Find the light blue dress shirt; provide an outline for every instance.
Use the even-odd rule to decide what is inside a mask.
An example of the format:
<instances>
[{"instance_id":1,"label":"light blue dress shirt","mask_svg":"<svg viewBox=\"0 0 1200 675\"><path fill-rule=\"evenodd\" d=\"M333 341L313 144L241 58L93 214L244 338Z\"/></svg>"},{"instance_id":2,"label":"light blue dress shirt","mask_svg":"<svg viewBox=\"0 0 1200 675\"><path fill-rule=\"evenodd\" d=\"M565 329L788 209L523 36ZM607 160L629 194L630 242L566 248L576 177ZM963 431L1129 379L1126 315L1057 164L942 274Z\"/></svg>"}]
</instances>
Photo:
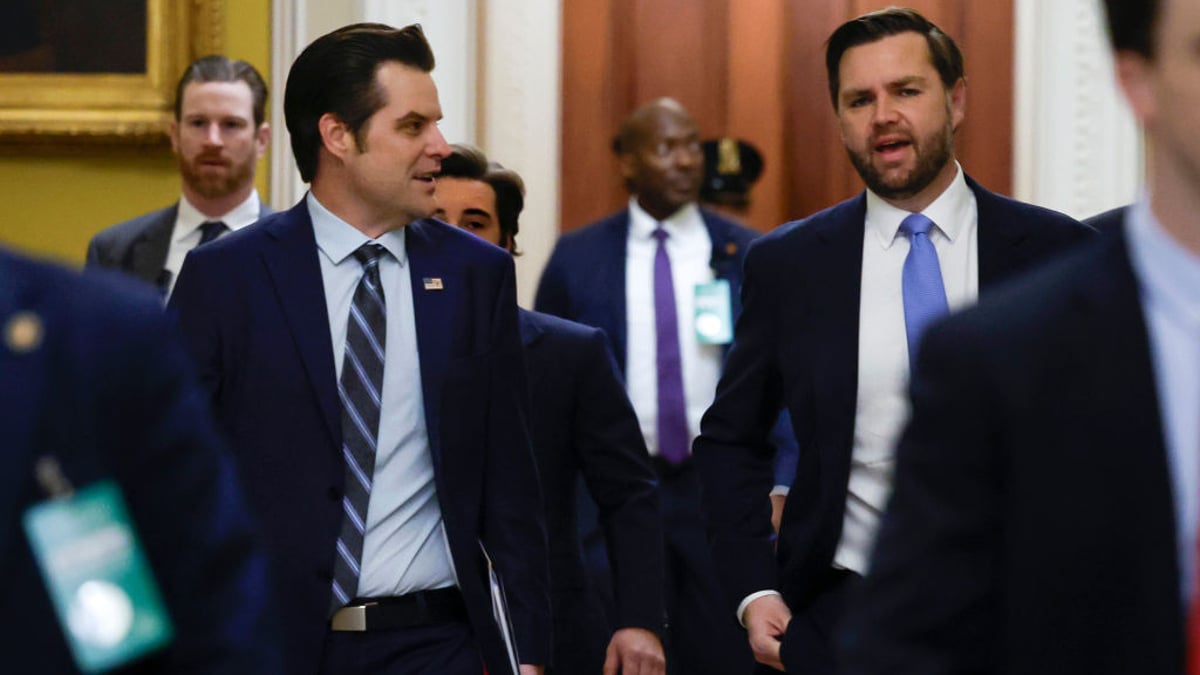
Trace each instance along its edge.
<instances>
[{"instance_id":1,"label":"light blue dress shirt","mask_svg":"<svg viewBox=\"0 0 1200 675\"><path fill-rule=\"evenodd\" d=\"M375 241L389 252L380 259L379 270L386 306L386 337L381 416L372 491L370 496L357 597L382 597L456 585L456 580L435 487L433 463L426 425L411 285L403 227L373 240L326 209L310 192L306 200L313 224L329 319L336 371L340 379L350 310L354 293L364 271L352 253L365 243Z\"/></svg>"},{"instance_id":2,"label":"light blue dress shirt","mask_svg":"<svg viewBox=\"0 0 1200 675\"><path fill-rule=\"evenodd\" d=\"M1140 298L1148 329L1173 488L1182 592L1185 606L1190 602L1195 584L1198 511L1200 504L1200 258L1175 242L1154 216L1144 197L1128 210L1126 232L1132 265L1139 283Z\"/></svg>"}]
</instances>

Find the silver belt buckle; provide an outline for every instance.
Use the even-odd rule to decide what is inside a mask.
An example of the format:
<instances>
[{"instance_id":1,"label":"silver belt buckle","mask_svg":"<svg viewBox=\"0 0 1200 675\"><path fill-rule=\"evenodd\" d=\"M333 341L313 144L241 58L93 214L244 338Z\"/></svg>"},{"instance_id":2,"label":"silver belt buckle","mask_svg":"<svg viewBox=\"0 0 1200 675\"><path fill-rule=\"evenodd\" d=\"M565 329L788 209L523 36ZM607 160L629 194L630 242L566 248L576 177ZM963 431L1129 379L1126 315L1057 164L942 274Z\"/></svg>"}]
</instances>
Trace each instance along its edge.
<instances>
[{"instance_id":1,"label":"silver belt buckle","mask_svg":"<svg viewBox=\"0 0 1200 675\"><path fill-rule=\"evenodd\" d=\"M367 603L369 604L348 606L338 610L331 618L331 630L336 631L363 632L367 631L366 608L377 603Z\"/></svg>"}]
</instances>

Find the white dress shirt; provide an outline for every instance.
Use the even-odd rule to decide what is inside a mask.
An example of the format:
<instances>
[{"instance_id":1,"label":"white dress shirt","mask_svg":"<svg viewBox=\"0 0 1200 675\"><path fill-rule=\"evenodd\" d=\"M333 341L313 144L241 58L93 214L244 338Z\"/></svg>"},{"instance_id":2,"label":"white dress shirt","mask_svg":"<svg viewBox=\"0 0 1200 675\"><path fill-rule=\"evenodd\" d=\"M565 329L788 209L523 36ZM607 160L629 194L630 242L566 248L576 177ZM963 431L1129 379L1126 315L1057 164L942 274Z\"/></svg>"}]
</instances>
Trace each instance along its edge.
<instances>
[{"instance_id":1,"label":"white dress shirt","mask_svg":"<svg viewBox=\"0 0 1200 675\"><path fill-rule=\"evenodd\" d=\"M865 228L860 303L857 396L853 452L842 535L834 560L836 565L864 574L881 515L890 495L894 458L894 446L910 412L907 394L909 362L902 292L902 269L910 248L909 239L898 231L901 223L909 214L868 191ZM978 298L978 216L975 198L960 168L952 184L922 212L936 225L928 234L936 250L950 311L957 311Z\"/></svg>"},{"instance_id":2,"label":"white dress shirt","mask_svg":"<svg viewBox=\"0 0 1200 675\"><path fill-rule=\"evenodd\" d=\"M668 234L665 245L670 260L679 334L681 364L688 425L688 448L699 433L700 420L714 398L722 364L722 345L700 344L695 331L695 286L715 280L714 271L711 267L712 243L699 208L693 203L683 207L661 223ZM627 388L650 454L659 454L657 434L657 368L654 293L654 263L658 242L652 235L659 223L641 208L634 197L629 204L629 230L626 252L626 315L627 335L626 376Z\"/></svg>"},{"instance_id":3,"label":"white dress shirt","mask_svg":"<svg viewBox=\"0 0 1200 675\"><path fill-rule=\"evenodd\" d=\"M426 425L410 274L408 270L404 229L390 231L375 241L327 210L309 193L306 199L313 224L326 299L337 377L341 375L351 303L364 269L352 254L363 244L374 241L389 251L379 261L380 281L386 303L386 332L381 414L372 488L370 495L357 597L382 597L456 585L456 580L435 486L433 465Z\"/></svg>"},{"instance_id":4,"label":"white dress shirt","mask_svg":"<svg viewBox=\"0 0 1200 675\"><path fill-rule=\"evenodd\" d=\"M1186 609L1195 589L1196 545L1197 528L1200 523L1200 423L1200 258L1177 243L1155 218L1146 199L1142 198L1126 212L1126 235L1132 266L1139 283L1141 303L1147 326L1172 482L1180 575L1181 601Z\"/></svg>"},{"instance_id":5,"label":"white dress shirt","mask_svg":"<svg viewBox=\"0 0 1200 675\"><path fill-rule=\"evenodd\" d=\"M166 298L169 298L187 253L199 244L202 234L199 227L206 221L223 221L231 232L248 226L259 219L261 208L260 198L256 190L252 190L248 198L221 217L208 217L202 213L182 195L178 204L177 214L170 240L164 270L169 273Z\"/></svg>"}]
</instances>

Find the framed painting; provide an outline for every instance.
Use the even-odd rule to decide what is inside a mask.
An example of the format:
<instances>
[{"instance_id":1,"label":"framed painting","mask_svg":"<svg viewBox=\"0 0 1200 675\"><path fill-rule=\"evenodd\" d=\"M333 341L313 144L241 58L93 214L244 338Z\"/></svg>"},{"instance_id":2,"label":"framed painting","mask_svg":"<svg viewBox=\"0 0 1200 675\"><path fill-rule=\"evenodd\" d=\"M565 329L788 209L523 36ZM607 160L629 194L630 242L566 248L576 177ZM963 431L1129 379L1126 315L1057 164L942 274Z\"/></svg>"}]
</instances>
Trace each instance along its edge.
<instances>
[{"instance_id":1,"label":"framed painting","mask_svg":"<svg viewBox=\"0 0 1200 675\"><path fill-rule=\"evenodd\" d=\"M186 66L196 57L222 50L223 0L3 0L0 4L0 143L162 143L171 118L175 84Z\"/></svg>"}]
</instances>

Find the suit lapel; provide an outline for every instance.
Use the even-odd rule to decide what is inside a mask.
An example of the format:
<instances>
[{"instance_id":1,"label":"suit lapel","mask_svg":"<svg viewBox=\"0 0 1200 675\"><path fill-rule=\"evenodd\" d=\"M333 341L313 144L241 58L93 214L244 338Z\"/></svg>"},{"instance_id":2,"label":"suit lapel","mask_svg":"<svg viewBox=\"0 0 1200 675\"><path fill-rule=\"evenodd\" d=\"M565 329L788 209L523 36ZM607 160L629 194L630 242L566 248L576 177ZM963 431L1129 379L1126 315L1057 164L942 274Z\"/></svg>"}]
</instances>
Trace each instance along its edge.
<instances>
[{"instance_id":1,"label":"suit lapel","mask_svg":"<svg viewBox=\"0 0 1200 675\"><path fill-rule=\"evenodd\" d=\"M981 295L988 291L996 281L1012 277L1016 271L1028 268L1033 251L1024 245L1033 233L1031 224L995 195L967 176L968 187L975 193L978 221L978 242L979 286Z\"/></svg>"},{"instance_id":2,"label":"suit lapel","mask_svg":"<svg viewBox=\"0 0 1200 675\"><path fill-rule=\"evenodd\" d=\"M863 244L866 206L865 195L861 195L840 208L832 217L816 224L821 228L816 235L822 247L819 254L805 262L813 268L807 272L808 302L812 309L811 324L814 328L813 344L820 352L813 365L815 395L820 418L832 420L836 440L834 446L845 450L847 463L852 449L857 396L857 385Z\"/></svg>"},{"instance_id":3,"label":"suit lapel","mask_svg":"<svg viewBox=\"0 0 1200 675\"><path fill-rule=\"evenodd\" d=\"M605 227L600 250L596 252L596 259L600 263L593 267L597 277L594 288L609 294L607 305L609 312L608 321L603 326L613 343L616 358L622 373L625 368L627 352L626 256L629 228L629 214L627 208L615 216Z\"/></svg>"},{"instance_id":4,"label":"suit lapel","mask_svg":"<svg viewBox=\"0 0 1200 675\"><path fill-rule=\"evenodd\" d=\"M319 404L334 446L341 448L341 422L328 313L314 233L306 202L302 201L279 218L269 221L267 230L275 246L264 246L261 256L273 283L288 326Z\"/></svg>"},{"instance_id":5,"label":"suit lapel","mask_svg":"<svg viewBox=\"0 0 1200 675\"><path fill-rule=\"evenodd\" d=\"M1162 538L1157 541L1159 550L1168 552L1157 572L1173 580L1179 578L1175 555L1176 525L1170 462L1165 443L1164 426L1149 333L1141 305L1139 285L1129 258L1125 235L1121 231L1096 243L1099 254L1091 257L1080 284L1076 302L1065 310L1072 313L1061 324L1074 327L1076 332L1060 338L1073 348L1057 350L1067 363L1059 379L1073 384L1065 390L1080 401L1065 398L1059 403L1068 409L1077 405L1100 411L1104 418L1096 428L1081 428L1074 432L1091 440L1080 445L1087 450L1080 458L1096 466L1105 483L1102 493L1119 494L1137 507L1130 507L1120 500L1112 503L1114 520L1124 514L1134 514L1126 526L1143 526L1152 522ZM1110 525L1102 507L1097 516Z\"/></svg>"},{"instance_id":6,"label":"suit lapel","mask_svg":"<svg viewBox=\"0 0 1200 675\"><path fill-rule=\"evenodd\" d=\"M58 326L43 312L54 309L41 301L39 289L33 286L31 276L17 271L6 253L0 252L0 278L7 281L0 285L0 427L4 434L4 470L0 472L0 560L8 559L6 547L18 539L15 534L6 530L18 523L17 512L21 507L26 485L31 481L32 452L39 442L38 433L48 384L46 378L51 369L48 341L59 339L54 333ZM11 349L7 336L9 324L19 312L31 312L42 324L44 331L40 347L26 351Z\"/></svg>"},{"instance_id":7,"label":"suit lapel","mask_svg":"<svg viewBox=\"0 0 1200 675\"><path fill-rule=\"evenodd\" d=\"M460 311L465 304L455 302L455 298L464 290L465 279L448 276L457 269L444 255L434 238L435 234L423 221L417 221L405 226L405 245L411 277L414 315L417 338L427 431L435 465L441 467L440 418L443 381L450 355L452 315L456 306ZM424 279L441 279L441 287L436 290L425 290Z\"/></svg>"},{"instance_id":8,"label":"suit lapel","mask_svg":"<svg viewBox=\"0 0 1200 675\"><path fill-rule=\"evenodd\" d=\"M162 211L161 217L144 230L138 238L130 245L124 267L140 279L152 284L158 284L165 265L174 224L178 210L178 204Z\"/></svg>"}]
</instances>

